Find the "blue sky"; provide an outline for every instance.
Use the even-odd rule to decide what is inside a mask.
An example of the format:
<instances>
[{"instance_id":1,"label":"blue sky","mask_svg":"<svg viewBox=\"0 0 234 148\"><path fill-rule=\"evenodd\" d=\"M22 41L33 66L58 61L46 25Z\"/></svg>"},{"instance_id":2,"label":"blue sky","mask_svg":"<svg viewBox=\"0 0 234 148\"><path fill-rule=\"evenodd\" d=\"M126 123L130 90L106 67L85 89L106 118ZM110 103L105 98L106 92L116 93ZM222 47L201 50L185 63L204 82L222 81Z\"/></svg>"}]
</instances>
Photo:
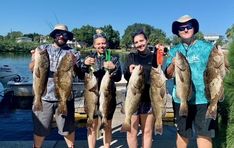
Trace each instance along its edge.
<instances>
[{"instance_id":1,"label":"blue sky","mask_svg":"<svg viewBox=\"0 0 234 148\"><path fill-rule=\"evenodd\" d=\"M108 24L112 25L114 29L119 31L122 36L125 29L134 23L145 23L153 26L156 28L162 29L168 36L172 36L171 27L172 22L184 14L188 14L196 18L200 24L200 31L206 34L212 34L225 35L226 30L234 24L234 1L232 0L186 0L63 0L5 0L1 2L0 7L1 12L0 15L0 35L5 35L11 31L20 31L25 34L34 32L46 35L52 30L51 26L57 23L66 23L71 31L74 28L79 28L84 25L88 24L95 27L101 27Z\"/></svg>"}]
</instances>

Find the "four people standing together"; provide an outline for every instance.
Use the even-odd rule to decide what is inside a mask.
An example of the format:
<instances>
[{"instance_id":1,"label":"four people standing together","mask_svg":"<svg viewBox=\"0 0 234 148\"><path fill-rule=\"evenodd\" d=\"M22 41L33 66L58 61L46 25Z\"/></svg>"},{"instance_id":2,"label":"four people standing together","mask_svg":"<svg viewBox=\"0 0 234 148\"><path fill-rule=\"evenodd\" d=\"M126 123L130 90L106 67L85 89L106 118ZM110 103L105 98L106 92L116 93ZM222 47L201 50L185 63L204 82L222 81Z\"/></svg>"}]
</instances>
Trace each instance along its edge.
<instances>
[{"instance_id":1,"label":"four people standing together","mask_svg":"<svg viewBox=\"0 0 234 148\"><path fill-rule=\"evenodd\" d=\"M122 75L120 63L117 56L108 55L109 51L107 49L108 43L105 34L99 31L93 37L93 47L96 49L81 61L79 54L75 53L66 43L73 38L73 34L69 32L66 26L59 23L49 35L54 39L54 44L39 46L43 50L47 50L50 61L49 76L47 86L42 98L43 111L33 111L34 133L34 147L41 147L44 139L49 133L53 116L55 116L59 131L59 134L63 135L66 141L68 147L74 147L75 134L74 119L74 100L68 101L68 115L65 116L57 114L58 99L56 98L53 77L53 73L56 72L58 64L61 59L67 52L71 52L74 56L74 60L73 64L76 73L80 79L83 79L84 73L88 73L91 66L95 67L93 73L97 79L99 87L106 70L110 71L111 79L111 91L112 95L111 102L111 108L107 118L108 122L108 126L104 128L103 143L104 147L110 147L112 136L112 121L116 106L116 87L114 82L120 81ZM178 148L187 147L189 138L193 136L194 130L196 134L198 147L212 147L212 139L214 136L214 120L205 118L208 103L205 93L203 75L202 75L208 60L209 55L213 46L207 42L196 40L194 36L199 30L199 24L197 20L187 15L181 17L172 24L172 32L181 39L181 43L173 47L168 53L167 57L165 75L169 78L174 78L175 60L175 56L177 51L181 52L188 60L191 68L192 80L194 94L189 102L189 111L187 117L179 116L179 110L180 102L175 93L175 85L172 93L177 133L176 144ZM152 53L148 47L148 38L143 30L137 30L132 36L132 41L135 50L129 54L123 70L124 78L128 81L135 66L142 65L144 69L144 82L145 87L141 97L141 101L137 111L131 116L131 131L127 133L127 143L130 148L138 148L137 138L139 125L142 132L142 147L147 148L152 147L153 134L154 128L154 117L152 113L152 109L149 95L151 67L157 67L159 62L156 57L158 52ZM98 111L94 116L94 121L91 127L89 127L87 132L88 146L94 148L96 144L98 125ZM33 71L33 60L29 67ZM163 49L163 45L160 45L160 49Z\"/></svg>"}]
</instances>

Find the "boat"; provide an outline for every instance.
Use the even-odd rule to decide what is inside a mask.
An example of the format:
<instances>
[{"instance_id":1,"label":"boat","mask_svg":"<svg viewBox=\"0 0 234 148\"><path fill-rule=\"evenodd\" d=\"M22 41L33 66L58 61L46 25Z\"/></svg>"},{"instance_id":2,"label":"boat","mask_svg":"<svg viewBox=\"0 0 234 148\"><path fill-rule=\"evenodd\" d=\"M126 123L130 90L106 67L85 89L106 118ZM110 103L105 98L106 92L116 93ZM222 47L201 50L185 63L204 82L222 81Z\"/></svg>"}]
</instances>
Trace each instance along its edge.
<instances>
[{"instance_id":1,"label":"boat","mask_svg":"<svg viewBox=\"0 0 234 148\"><path fill-rule=\"evenodd\" d=\"M10 67L12 66L6 65L0 65L0 81L4 87L6 87L8 82L10 81L14 81L17 82L21 81L21 79L20 75L18 75L14 68Z\"/></svg>"},{"instance_id":2,"label":"boat","mask_svg":"<svg viewBox=\"0 0 234 148\"><path fill-rule=\"evenodd\" d=\"M0 83L0 104L1 102L4 97L4 88L1 82Z\"/></svg>"},{"instance_id":3,"label":"boat","mask_svg":"<svg viewBox=\"0 0 234 148\"><path fill-rule=\"evenodd\" d=\"M25 80L27 81L21 81L17 82L13 81L9 81L7 84L7 89L14 92L14 96L17 97L33 97L33 95L32 82ZM74 82L73 85L73 94L74 98L79 97L81 97L83 93L84 87L84 83L82 82Z\"/></svg>"}]
</instances>

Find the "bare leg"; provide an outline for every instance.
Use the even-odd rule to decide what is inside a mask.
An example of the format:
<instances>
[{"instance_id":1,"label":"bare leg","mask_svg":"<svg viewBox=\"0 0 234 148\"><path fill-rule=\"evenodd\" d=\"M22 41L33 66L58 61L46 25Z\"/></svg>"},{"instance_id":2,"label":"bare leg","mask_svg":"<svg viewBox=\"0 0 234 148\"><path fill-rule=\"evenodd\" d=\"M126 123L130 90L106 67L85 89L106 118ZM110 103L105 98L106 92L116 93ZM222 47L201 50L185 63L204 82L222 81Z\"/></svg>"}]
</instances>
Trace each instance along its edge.
<instances>
[{"instance_id":1,"label":"bare leg","mask_svg":"<svg viewBox=\"0 0 234 148\"><path fill-rule=\"evenodd\" d=\"M153 114L143 114L141 115L140 116L141 123L142 137L142 148L151 148L152 146L152 138L153 132L154 118Z\"/></svg>"},{"instance_id":2,"label":"bare leg","mask_svg":"<svg viewBox=\"0 0 234 148\"><path fill-rule=\"evenodd\" d=\"M135 115L132 115L131 120L131 132L127 132L127 141L129 148L137 148L138 143L137 140L138 127L139 123L139 116Z\"/></svg>"},{"instance_id":3,"label":"bare leg","mask_svg":"<svg viewBox=\"0 0 234 148\"><path fill-rule=\"evenodd\" d=\"M189 141L187 140L189 139L181 136L177 133L176 143L177 147L178 148L187 148L188 143Z\"/></svg>"},{"instance_id":4,"label":"bare leg","mask_svg":"<svg viewBox=\"0 0 234 148\"><path fill-rule=\"evenodd\" d=\"M64 138L68 147L69 148L74 148L75 142L75 131L66 136L64 136Z\"/></svg>"},{"instance_id":5,"label":"bare leg","mask_svg":"<svg viewBox=\"0 0 234 148\"><path fill-rule=\"evenodd\" d=\"M202 136L198 136L197 141L198 148L212 148L212 139L208 137Z\"/></svg>"},{"instance_id":6,"label":"bare leg","mask_svg":"<svg viewBox=\"0 0 234 148\"><path fill-rule=\"evenodd\" d=\"M88 144L89 148L95 148L97 136L97 131L98 123L98 119L94 119L93 122L92 127L88 128Z\"/></svg>"},{"instance_id":7,"label":"bare leg","mask_svg":"<svg viewBox=\"0 0 234 148\"><path fill-rule=\"evenodd\" d=\"M34 134L34 147L39 148L41 148L44 141L45 137L38 136Z\"/></svg>"},{"instance_id":8,"label":"bare leg","mask_svg":"<svg viewBox=\"0 0 234 148\"><path fill-rule=\"evenodd\" d=\"M112 139L112 120L108 120L108 126L104 129L103 138L104 148L110 148L110 146Z\"/></svg>"}]
</instances>

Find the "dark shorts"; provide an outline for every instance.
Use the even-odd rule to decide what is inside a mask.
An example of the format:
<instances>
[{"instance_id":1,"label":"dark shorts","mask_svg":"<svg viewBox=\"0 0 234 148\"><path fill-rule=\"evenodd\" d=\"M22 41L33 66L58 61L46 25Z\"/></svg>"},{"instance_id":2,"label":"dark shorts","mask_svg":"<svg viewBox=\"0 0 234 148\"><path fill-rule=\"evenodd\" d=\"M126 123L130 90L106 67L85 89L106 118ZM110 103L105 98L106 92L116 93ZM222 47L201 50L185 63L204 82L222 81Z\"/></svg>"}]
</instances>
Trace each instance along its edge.
<instances>
[{"instance_id":1,"label":"dark shorts","mask_svg":"<svg viewBox=\"0 0 234 148\"><path fill-rule=\"evenodd\" d=\"M54 116L58 129L58 133L61 135L65 136L68 135L74 131L75 131L74 108L74 100L72 100L67 102L68 114L67 116L59 115L57 113L58 102L42 101L43 111L33 111L32 113L32 117L34 125L34 134L40 136L47 136L50 134L51 128L51 124Z\"/></svg>"},{"instance_id":2,"label":"dark shorts","mask_svg":"<svg viewBox=\"0 0 234 148\"><path fill-rule=\"evenodd\" d=\"M114 113L116 108L116 99L112 99L110 103L110 107L111 106L107 116L107 120L112 120L113 118ZM100 113L98 110L94 115L93 119L94 118L98 118L98 115L100 115Z\"/></svg>"},{"instance_id":3,"label":"dark shorts","mask_svg":"<svg viewBox=\"0 0 234 148\"><path fill-rule=\"evenodd\" d=\"M152 111L151 102L141 102L137 111L137 112L134 113L134 115L146 114L151 113L152 113Z\"/></svg>"},{"instance_id":4,"label":"dark shorts","mask_svg":"<svg viewBox=\"0 0 234 148\"><path fill-rule=\"evenodd\" d=\"M182 136L187 138L191 138L196 135L197 136L204 136L212 138L215 136L215 120L211 119L206 119L205 117L208 105L207 104L189 105L188 104L189 109L188 113L188 117L183 117L179 116L179 110L180 104L176 103L174 103L174 107L175 121L177 128L177 132ZM194 130L195 132L195 133L193 132Z\"/></svg>"}]
</instances>

